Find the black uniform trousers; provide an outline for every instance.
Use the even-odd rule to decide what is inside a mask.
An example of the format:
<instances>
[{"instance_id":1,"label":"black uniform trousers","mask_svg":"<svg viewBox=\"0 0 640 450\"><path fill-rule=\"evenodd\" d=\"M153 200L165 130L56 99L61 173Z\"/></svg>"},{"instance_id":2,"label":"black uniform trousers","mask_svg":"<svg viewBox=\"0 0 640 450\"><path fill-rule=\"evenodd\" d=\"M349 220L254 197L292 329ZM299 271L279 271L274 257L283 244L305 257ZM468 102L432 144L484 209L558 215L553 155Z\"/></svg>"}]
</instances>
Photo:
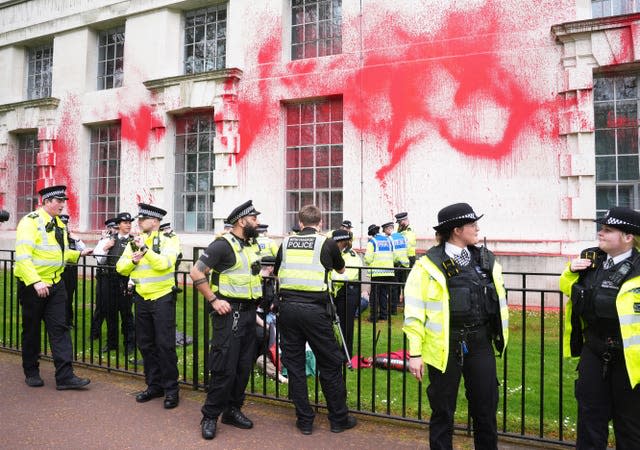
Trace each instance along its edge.
<instances>
[{"instance_id":1,"label":"black uniform trousers","mask_svg":"<svg viewBox=\"0 0 640 450\"><path fill-rule=\"evenodd\" d=\"M109 297L109 281L107 271L107 269L99 268L96 275L96 297L95 306L92 319L90 337L97 340L101 333L102 323L106 318L108 309Z\"/></svg>"},{"instance_id":2,"label":"black uniform trousers","mask_svg":"<svg viewBox=\"0 0 640 450\"><path fill-rule=\"evenodd\" d=\"M143 358L144 366L145 380L149 390L153 392L160 392L164 391L165 395L179 394L176 346L176 327L175 296L172 292L154 300L145 300L137 294L133 294L136 307L135 324L137 345Z\"/></svg>"},{"instance_id":3,"label":"black uniform trousers","mask_svg":"<svg viewBox=\"0 0 640 450\"><path fill-rule=\"evenodd\" d=\"M309 403L307 382L305 366L306 360L305 343L308 342L315 356L321 387L327 402L329 420L333 424L342 424L347 420L346 390L342 375L342 368L345 358L334 336L331 317L327 311L326 304L300 302L289 300L280 302L278 324L280 328L282 349L282 361L287 370L289 381L289 397L294 403L298 420L301 426L312 425L315 414Z\"/></svg>"},{"instance_id":4,"label":"black uniform trousers","mask_svg":"<svg viewBox=\"0 0 640 450\"><path fill-rule=\"evenodd\" d=\"M427 391L432 412L429 429L430 448L434 450L439 449L452 449L452 440L457 396L461 376L464 376L464 384L474 431L474 443L476 449L497 449L497 424L496 417L498 401L498 386L494 353L485 326L464 337L468 351L463 357L461 367L459 335L452 328L448 362L444 373L428 364L429 385Z\"/></svg>"},{"instance_id":5,"label":"black uniform trousers","mask_svg":"<svg viewBox=\"0 0 640 450\"><path fill-rule=\"evenodd\" d=\"M38 297L33 285L27 286L18 279L18 297L22 307L22 351L23 369L26 377L34 376L39 374L39 357L41 349L41 323L44 319L54 362L56 383L61 384L73 377L72 361L73 357L72 343L66 320L65 306L66 302L66 289L62 280L50 287L48 296L44 298Z\"/></svg>"},{"instance_id":6,"label":"black uniform trousers","mask_svg":"<svg viewBox=\"0 0 640 450\"><path fill-rule=\"evenodd\" d=\"M336 307L337 313L340 319L340 325L350 357L353 354L354 322L356 308L360 305L361 291L359 284L345 284L337 293L334 299Z\"/></svg>"},{"instance_id":7,"label":"black uniform trousers","mask_svg":"<svg viewBox=\"0 0 640 450\"><path fill-rule=\"evenodd\" d=\"M65 314L66 320L66 324L69 326L73 326L74 320L73 305L74 307L74 298L78 282L78 265L69 263L66 266L61 276L64 281L66 292Z\"/></svg>"},{"instance_id":8,"label":"black uniform trousers","mask_svg":"<svg viewBox=\"0 0 640 450\"><path fill-rule=\"evenodd\" d=\"M616 352L610 362L607 377L603 380L603 360L591 350L586 344L582 350L578 367L578 378L575 385L575 394L578 406L577 449L607 449L608 433L608 423L612 419L617 449L622 450L640 449L640 384L632 390L621 349Z\"/></svg>"},{"instance_id":9,"label":"black uniform trousers","mask_svg":"<svg viewBox=\"0 0 640 450\"><path fill-rule=\"evenodd\" d=\"M107 329L107 343L108 347L114 349L118 347L118 314L120 317L120 326L126 349L132 350L135 345L134 321L132 311L132 296L128 292L128 277L124 277L116 273L108 273L108 289L109 295L107 303L107 311L106 315Z\"/></svg>"},{"instance_id":10,"label":"black uniform trousers","mask_svg":"<svg viewBox=\"0 0 640 450\"><path fill-rule=\"evenodd\" d=\"M371 284L370 301L370 319L380 319L385 320L388 318L393 285L391 284L395 282L395 276L387 276L371 277L372 281L380 284Z\"/></svg>"},{"instance_id":11,"label":"black uniform trousers","mask_svg":"<svg viewBox=\"0 0 640 450\"><path fill-rule=\"evenodd\" d=\"M240 307L232 303L233 312L223 315L211 313L212 325L212 340L209 357L209 365L211 374L205 402L201 410L204 417L216 418L227 409L234 407L241 409L245 398L245 390L248 383L255 359L256 339L256 309L254 304L247 304Z\"/></svg>"}]
</instances>

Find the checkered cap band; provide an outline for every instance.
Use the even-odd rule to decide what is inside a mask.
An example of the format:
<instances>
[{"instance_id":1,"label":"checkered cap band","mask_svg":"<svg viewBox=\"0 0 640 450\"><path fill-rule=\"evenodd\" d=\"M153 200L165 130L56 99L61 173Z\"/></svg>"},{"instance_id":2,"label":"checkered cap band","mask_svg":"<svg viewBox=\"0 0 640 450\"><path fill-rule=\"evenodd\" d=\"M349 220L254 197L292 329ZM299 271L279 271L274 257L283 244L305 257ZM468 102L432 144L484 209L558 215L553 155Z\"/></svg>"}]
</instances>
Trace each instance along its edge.
<instances>
[{"instance_id":1,"label":"checkered cap band","mask_svg":"<svg viewBox=\"0 0 640 450\"><path fill-rule=\"evenodd\" d=\"M251 205L246 208L238 212L233 216L228 218L228 222L232 224L239 220L241 218L250 215L257 215L258 213L254 206L252 205Z\"/></svg>"},{"instance_id":2,"label":"checkered cap band","mask_svg":"<svg viewBox=\"0 0 640 450\"><path fill-rule=\"evenodd\" d=\"M450 222L453 221L466 219L477 220L478 218L475 213L469 213L467 214L466 214L447 219L441 222L437 225L438 227L442 225Z\"/></svg>"},{"instance_id":3,"label":"checkered cap band","mask_svg":"<svg viewBox=\"0 0 640 450\"><path fill-rule=\"evenodd\" d=\"M139 216L151 217L161 219L165 216L159 212L144 208L139 209Z\"/></svg>"},{"instance_id":4,"label":"checkered cap band","mask_svg":"<svg viewBox=\"0 0 640 450\"><path fill-rule=\"evenodd\" d=\"M66 193L65 189L60 189L56 190L50 191L42 195L42 200L45 200L50 198L61 197L66 197Z\"/></svg>"},{"instance_id":5,"label":"checkered cap band","mask_svg":"<svg viewBox=\"0 0 640 450\"><path fill-rule=\"evenodd\" d=\"M332 237L333 240L337 242L338 241L348 240L351 239L351 238L349 234L345 235L335 235L335 233Z\"/></svg>"},{"instance_id":6,"label":"checkered cap band","mask_svg":"<svg viewBox=\"0 0 640 450\"><path fill-rule=\"evenodd\" d=\"M613 217L609 216L606 220L606 221L600 223L607 225L610 225L615 227L617 225L624 225L636 228L640 228L637 225L623 220Z\"/></svg>"}]
</instances>

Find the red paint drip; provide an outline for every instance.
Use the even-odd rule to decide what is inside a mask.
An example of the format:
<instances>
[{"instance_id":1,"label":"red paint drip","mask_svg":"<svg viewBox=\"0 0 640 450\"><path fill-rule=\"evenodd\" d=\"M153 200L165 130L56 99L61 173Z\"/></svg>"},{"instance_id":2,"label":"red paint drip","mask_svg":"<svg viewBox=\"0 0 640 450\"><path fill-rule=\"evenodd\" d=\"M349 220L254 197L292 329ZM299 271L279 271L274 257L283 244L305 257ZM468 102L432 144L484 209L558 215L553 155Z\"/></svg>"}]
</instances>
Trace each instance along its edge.
<instances>
[{"instance_id":1,"label":"red paint drip","mask_svg":"<svg viewBox=\"0 0 640 450\"><path fill-rule=\"evenodd\" d=\"M55 155L55 166L53 169L53 180L43 180L39 177L43 181L48 185L55 185L62 184L67 186L67 193L68 199L66 207L68 214L77 221L79 217L79 206L77 190L74 181L75 179L71 172L78 159L78 148L76 138L80 130L81 124L79 118L80 111L79 102L77 98L73 96L69 96L64 104L57 132L57 138L52 141L52 150ZM47 187L44 185L38 188Z\"/></svg>"},{"instance_id":2,"label":"red paint drip","mask_svg":"<svg viewBox=\"0 0 640 450\"><path fill-rule=\"evenodd\" d=\"M139 150L144 152L148 150L149 141L152 137L157 140L163 136L166 130L162 122L153 112L152 108L148 105L143 104L138 107L138 109L128 116L119 112L119 117L121 121L121 139L134 143Z\"/></svg>"}]
</instances>

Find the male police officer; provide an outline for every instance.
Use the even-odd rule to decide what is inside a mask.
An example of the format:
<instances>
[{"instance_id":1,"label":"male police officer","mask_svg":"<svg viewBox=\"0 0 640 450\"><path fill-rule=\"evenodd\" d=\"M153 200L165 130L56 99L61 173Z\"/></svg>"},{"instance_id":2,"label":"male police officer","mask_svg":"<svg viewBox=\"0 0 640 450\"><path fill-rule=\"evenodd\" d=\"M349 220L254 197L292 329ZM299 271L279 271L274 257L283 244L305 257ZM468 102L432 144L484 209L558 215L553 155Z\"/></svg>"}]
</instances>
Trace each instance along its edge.
<instances>
[{"instance_id":1,"label":"male police officer","mask_svg":"<svg viewBox=\"0 0 640 450\"><path fill-rule=\"evenodd\" d=\"M256 304L262 293L258 250L254 240L257 235L259 213L249 200L233 210L226 220L232 225L231 231L215 239L189 272L194 285L212 307L213 334L210 355L211 376L206 400L202 408L201 432L204 439L212 439L216 436L217 420L222 413L222 423L249 430L254 424L241 411L245 396L244 392L249 379L255 356L256 338ZM207 275L213 270L211 285L207 284Z\"/></svg>"},{"instance_id":2,"label":"male police officer","mask_svg":"<svg viewBox=\"0 0 640 450\"><path fill-rule=\"evenodd\" d=\"M132 311L132 297L128 287L129 277L121 275L115 270L115 266L131 239L130 233L131 229L132 217L128 212L121 212L112 220L116 225L114 232L97 244L95 252L97 262L103 266L99 291L99 296L102 300L106 315L107 327L107 345L102 351L118 350L118 313L120 316L122 333L124 338L125 351L128 355L132 355L135 349L134 334L134 323Z\"/></svg>"},{"instance_id":3,"label":"male police officer","mask_svg":"<svg viewBox=\"0 0 640 450\"><path fill-rule=\"evenodd\" d=\"M409 261L409 267L413 267L415 263L416 259L416 252L417 240L415 232L411 229L407 212L402 212L395 215L396 221L398 225L398 230L405 238L407 246L407 253ZM402 281L406 281L406 275Z\"/></svg>"},{"instance_id":4,"label":"male police officer","mask_svg":"<svg viewBox=\"0 0 640 450\"><path fill-rule=\"evenodd\" d=\"M142 403L164 395L164 408L169 409L178 407L179 399L178 372L175 335L176 329L174 280L175 263L180 250L178 240L174 237L165 236L159 231L160 221L166 214L166 210L147 204L139 203L138 224L142 233L127 245L116 265L117 272L124 276L129 276L135 287L134 301L136 305L135 328L137 345L143 358L145 377L147 388L136 396L136 401Z\"/></svg>"},{"instance_id":5,"label":"male police officer","mask_svg":"<svg viewBox=\"0 0 640 450\"><path fill-rule=\"evenodd\" d=\"M281 300L279 311L283 356L282 360L289 373L289 394L295 405L297 418L296 425L304 436L311 434L315 414L309 403L305 364L305 342L309 344L315 355L318 367L321 386L327 402L331 431L337 433L356 426L356 419L348 414L346 403L346 390L341 370L345 358L334 336L329 305L327 274L331 269L343 274L345 263L335 242L320 234L321 210L313 205L306 205L299 211L299 218L301 230L299 234L285 237L276 257L274 272L279 276Z\"/></svg>"},{"instance_id":6,"label":"male police officer","mask_svg":"<svg viewBox=\"0 0 640 450\"><path fill-rule=\"evenodd\" d=\"M356 308L360 305L361 294L360 277L360 268L362 265L362 259L352 248L352 237L350 232L341 228L332 232L332 238L337 244L340 250L345 263L345 271L341 274L335 271L330 272L332 281L337 280L343 280L348 283L333 283L333 293L338 316L340 317L340 324L349 354L352 355L353 347L354 324Z\"/></svg>"},{"instance_id":7,"label":"male police officer","mask_svg":"<svg viewBox=\"0 0 640 450\"><path fill-rule=\"evenodd\" d=\"M577 449L607 448L609 421L612 420L617 449L640 449L640 255L637 250L640 243L640 213L627 207L611 207L603 217L595 221L603 226L598 233L598 247L584 250L580 257L570 262L560 278L560 288L569 298L565 311L564 355L580 358L575 394L578 405Z\"/></svg>"},{"instance_id":8,"label":"male police officer","mask_svg":"<svg viewBox=\"0 0 640 450\"><path fill-rule=\"evenodd\" d=\"M382 225L383 233L388 236L392 243L392 248L395 268L394 279L396 284L392 285L390 302L391 306L391 314L395 316L398 307L401 287L399 283L403 282L407 274L408 274L409 262L407 250L407 243L404 235L396 231L394 231L393 222L389 222Z\"/></svg>"},{"instance_id":9,"label":"male police officer","mask_svg":"<svg viewBox=\"0 0 640 450\"><path fill-rule=\"evenodd\" d=\"M262 258L267 256L274 257L276 256L278 249L277 245L267 234L268 229L268 225L260 223L258 226L258 236L256 239L259 249L259 256Z\"/></svg>"},{"instance_id":10,"label":"male police officer","mask_svg":"<svg viewBox=\"0 0 640 450\"><path fill-rule=\"evenodd\" d=\"M369 321L374 322L377 320L387 320L390 296L392 285L390 284L395 282L394 268L394 258L392 242L386 234L380 233L380 227L372 223L368 228L368 233L370 238L365 251L364 260L367 265L371 267L369 273L372 283L370 297L370 314Z\"/></svg>"},{"instance_id":11,"label":"male police officer","mask_svg":"<svg viewBox=\"0 0 640 450\"><path fill-rule=\"evenodd\" d=\"M32 387L43 386L44 382L39 374L39 359L41 336L41 321L45 321L55 367L56 389L61 390L82 388L88 384L91 380L77 377L72 369L73 350L65 313L66 292L64 282L61 277L66 262L76 263L78 258L91 253L91 249L79 250L70 250L64 224L59 217L63 210L67 199L65 186L59 185L45 188L39 191L42 199L42 206L21 219L16 229L16 257L15 274L18 279L18 297L22 307L22 349L23 369L26 377L25 382Z\"/></svg>"}]
</instances>

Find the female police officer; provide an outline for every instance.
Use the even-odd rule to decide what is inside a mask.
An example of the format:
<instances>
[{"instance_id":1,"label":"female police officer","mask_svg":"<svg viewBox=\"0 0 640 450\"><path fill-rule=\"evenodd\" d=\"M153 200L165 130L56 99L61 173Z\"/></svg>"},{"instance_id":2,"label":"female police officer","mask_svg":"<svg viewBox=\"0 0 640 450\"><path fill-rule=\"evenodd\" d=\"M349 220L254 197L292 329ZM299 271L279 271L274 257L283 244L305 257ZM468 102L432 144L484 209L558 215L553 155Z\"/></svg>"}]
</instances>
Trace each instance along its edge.
<instances>
[{"instance_id":1,"label":"female police officer","mask_svg":"<svg viewBox=\"0 0 640 450\"><path fill-rule=\"evenodd\" d=\"M578 410L577 449L606 448L608 439L608 422L612 419L617 449L640 449L640 255L637 250L640 239L640 213L625 207L613 207L602 218L595 220L603 226L598 233L598 247L583 250L581 257L570 262L560 278L560 288L569 298L566 308L565 321L564 350L565 356L579 356L578 375L575 388Z\"/></svg>"},{"instance_id":2,"label":"female police officer","mask_svg":"<svg viewBox=\"0 0 640 450\"><path fill-rule=\"evenodd\" d=\"M497 449L497 429L496 418L498 391L495 360L491 340L500 354L507 342L508 314L501 270L493 254L484 248L475 248L478 241L478 227L476 221L482 217L477 215L467 203L457 203L444 208L438 212L438 225L434 227L437 232L438 245L431 248L426 255L417 261L410 273L405 288L405 318L403 330L408 338L411 358L409 366L412 374L421 382L426 362L430 382L427 392L432 412L430 424L430 449L452 449L453 421L460 378L464 376L466 393L473 422L475 448Z\"/></svg>"}]
</instances>

